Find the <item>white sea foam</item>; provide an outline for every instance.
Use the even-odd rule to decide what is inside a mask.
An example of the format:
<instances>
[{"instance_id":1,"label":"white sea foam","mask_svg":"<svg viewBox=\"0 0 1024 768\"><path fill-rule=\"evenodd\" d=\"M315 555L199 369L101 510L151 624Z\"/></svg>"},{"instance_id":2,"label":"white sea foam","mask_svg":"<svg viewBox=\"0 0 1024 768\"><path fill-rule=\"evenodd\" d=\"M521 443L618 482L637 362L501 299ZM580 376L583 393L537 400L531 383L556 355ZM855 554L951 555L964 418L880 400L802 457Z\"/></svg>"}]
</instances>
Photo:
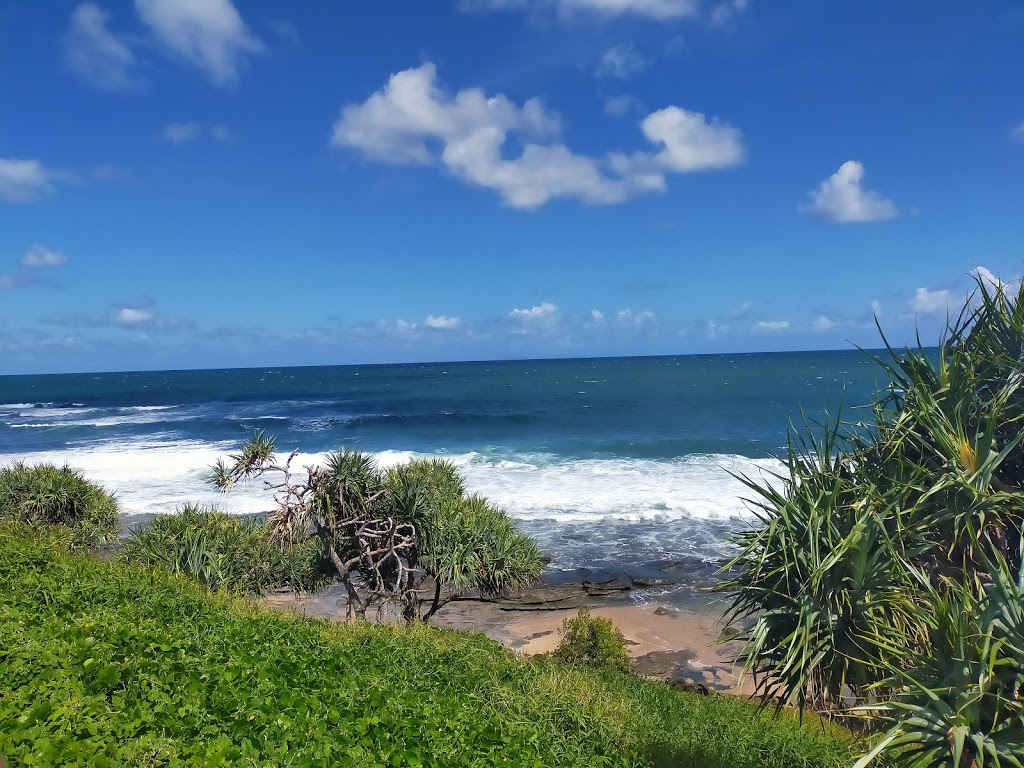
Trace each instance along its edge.
<instances>
[{"instance_id":1,"label":"white sea foam","mask_svg":"<svg viewBox=\"0 0 1024 768\"><path fill-rule=\"evenodd\" d=\"M163 415L159 412L144 411L137 413L102 417L89 419L71 418L59 418L48 421L19 423L11 423L7 425L12 428L46 428L75 426L104 427L149 424L167 421L184 421L189 417L170 417ZM77 415L85 413L92 409L73 409L56 415L66 416L70 413ZM37 411L21 414L27 417L36 417L49 415Z\"/></svg>"},{"instance_id":2,"label":"white sea foam","mask_svg":"<svg viewBox=\"0 0 1024 768\"><path fill-rule=\"evenodd\" d=\"M724 521L751 516L741 499L749 493L729 472L758 477L781 466L773 460L754 460L733 454L694 455L672 460L625 459L561 459L549 454L514 454L503 457L474 452L446 456L465 474L469 492L483 494L526 523L627 522L689 520ZM0 466L14 461L67 463L116 493L124 512L131 514L170 512L186 502L214 504L231 513L266 510L274 506L271 498L258 481L244 485L225 495L204 483L210 465L236 448L237 444L175 440L163 441L151 440L126 444L114 442L67 450L0 456ZM379 465L386 468L425 454L394 450L374 454ZM320 462L324 454L299 454L292 463L297 468Z\"/></svg>"}]
</instances>

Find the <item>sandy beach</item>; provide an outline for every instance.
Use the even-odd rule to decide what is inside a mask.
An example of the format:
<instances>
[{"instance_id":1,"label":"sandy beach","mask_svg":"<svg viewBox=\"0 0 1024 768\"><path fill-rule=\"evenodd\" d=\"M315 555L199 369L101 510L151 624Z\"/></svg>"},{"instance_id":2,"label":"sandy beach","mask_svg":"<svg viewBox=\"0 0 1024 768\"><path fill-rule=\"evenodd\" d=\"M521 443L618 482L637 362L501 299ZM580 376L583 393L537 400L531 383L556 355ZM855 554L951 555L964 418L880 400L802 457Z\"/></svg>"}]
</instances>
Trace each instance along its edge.
<instances>
[{"instance_id":1,"label":"sandy beach","mask_svg":"<svg viewBox=\"0 0 1024 768\"><path fill-rule=\"evenodd\" d=\"M734 663L738 649L736 645L717 643L720 630L717 606L697 611L661 605L637 605L621 599L593 599L586 602L592 614L610 619L623 634L637 675L676 681L680 684L702 685L711 691L749 696L749 681L739 681L739 666ZM522 609L499 603L470 599L452 600L431 621L436 626L483 633L514 651L532 655L553 651L559 642L562 622L576 614L578 608ZM335 587L314 595L276 594L264 597L265 604L278 609L291 610L304 615L345 621L345 596Z\"/></svg>"}]
</instances>

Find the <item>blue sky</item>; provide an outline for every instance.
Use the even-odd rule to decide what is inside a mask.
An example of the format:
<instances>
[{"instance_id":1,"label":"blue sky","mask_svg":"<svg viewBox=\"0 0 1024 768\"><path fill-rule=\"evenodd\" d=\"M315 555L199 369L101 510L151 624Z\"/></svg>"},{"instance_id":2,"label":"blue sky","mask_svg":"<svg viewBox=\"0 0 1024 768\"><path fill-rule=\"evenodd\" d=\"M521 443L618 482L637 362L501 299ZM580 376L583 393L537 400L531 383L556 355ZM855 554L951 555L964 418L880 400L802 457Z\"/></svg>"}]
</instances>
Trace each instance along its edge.
<instances>
[{"instance_id":1,"label":"blue sky","mask_svg":"<svg viewBox=\"0 0 1024 768\"><path fill-rule=\"evenodd\" d=\"M916 322L929 340L970 288L972 274L1010 282L1021 274L1024 213L1024 6L1019 3L847 2L740 0L464 0L460 2L283 2L276 0L148 0L84 3L51 1L0 5L0 373L837 348L877 345L874 314L895 342L909 341Z\"/></svg>"}]
</instances>

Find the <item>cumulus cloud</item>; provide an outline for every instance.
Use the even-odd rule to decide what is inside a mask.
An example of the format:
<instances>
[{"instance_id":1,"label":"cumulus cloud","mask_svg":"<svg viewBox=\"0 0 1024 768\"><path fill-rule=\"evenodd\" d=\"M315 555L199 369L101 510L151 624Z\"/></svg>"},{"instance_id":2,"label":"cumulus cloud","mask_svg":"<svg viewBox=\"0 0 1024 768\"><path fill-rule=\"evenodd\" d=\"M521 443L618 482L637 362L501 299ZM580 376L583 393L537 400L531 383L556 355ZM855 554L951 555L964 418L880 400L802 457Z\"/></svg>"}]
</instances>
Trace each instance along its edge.
<instances>
[{"instance_id":1,"label":"cumulus cloud","mask_svg":"<svg viewBox=\"0 0 1024 768\"><path fill-rule=\"evenodd\" d=\"M117 312L116 319L117 324L133 326L151 324L155 318L153 310L131 307L124 307Z\"/></svg>"},{"instance_id":2,"label":"cumulus cloud","mask_svg":"<svg viewBox=\"0 0 1024 768\"><path fill-rule=\"evenodd\" d=\"M29 269L37 269L54 268L62 266L67 263L67 258L63 253L51 250L41 246L37 245L26 252L21 261L22 267Z\"/></svg>"},{"instance_id":3,"label":"cumulus cloud","mask_svg":"<svg viewBox=\"0 0 1024 768\"><path fill-rule=\"evenodd\" d=\"M709 338L714 339L726 334L730 331L730 325L714 321L708 321L707 326L707 334Z\"/></svg>"},{"instance_id":4,"label":"cumulus cloud","mask_svg":"<svg viewBox=\"0 0 1024 768\"><path fill-rule=\"evenodd\" d=\"M910 302L910 307L913 312L919 314L929 314L944 313L948 311L949 304L952 297L951 291L947 289L932 291L925 287L917 288L914 296Z\"/></svg>"},{"instance_id":5,"label":"cumulus cloud","mask_svg":"<svg viewBox=\"0 0 1024 768\"><path fill-rule=\"evenodd\" d=\"M344 106L334 126L331 145L356 149L367 159L396 164L428 165L438 162L461 181L496 190L508 206L534 210L554 198L575 198L591 204L620 203L639 193L665 189L665 174L724 167L742 162L743 152L738 131L715 120L709 123L702 114L671 107L649 115L641 125L645 136L660 149L655 152L613 155L603 160L575 154L557 139L561 121L534 98L519 106L503 95L490 96L479 88L467 88L451 96L437 84L435 65L430 62L392 75L386 85L362 103ZM523 145L519 156L508 158L503 150L511 133Z\"/></svg>"},{"instance_id":6,"label":"cumulus cloud","mask_svg":"<svg viewBox=\"0 0 1024 768\"><path fill-rule=\"evenodd\" d=\"M611 159L614 168L624 174L639 174L658 175L667 171L682 173L726 168L742 163L745 155L740 130L714 119L708 121L704 114L671 106L652 113L643 120L641 127L646 138L661 149L655 153L639 152L629 156L613 155Z\"/></svg>"},{"instance_id":7,"label":"cumulus cloud","mask_svg":"<svg viewBox=\"0 0 1024 768\"><path fill-rule=\"evenodd\" d=\"M842 164L838 171L825 180L811 193L809 203L800 207L802 211L811 213L836 222L844 223L877 221L895 218L899 213L894 203L875 192L863 188L864 167L860 162L851 160Z\"/></svg>"},{"instance_id":8,"label":"cumulus cloud","mask_svg":"<svg viewBox=\"0 0 1024 768\"><path fill-rule=\"evenodd\" d=\"M40 322L50 325L78 328L83 327L101 328L108 327L131 330L148 331L175 332L195 328L194 323L188 319L158 312L153 298L143 297L134 301L117 303L111 309L92 313L66 314L54 314L40 318Z\"/></svg>"},{"instance_id":9,"label":"cumulus cloud","mask_svg":"<svg viewBox=\"0 0 1024 768\"><path fill-rule=\"evenodd\" d=\"M236 84L241 69L249 57L264 50L264 44L253 35L230 0L135 0L135 8L139 17L151 30L156 39L174 54L200 68L219 86Z\"/></svg>"},{"instance_id":10,"label":"cumulus cloud","mask_svg":"<svg viewBox=\"0 0 1024 768\"><path fill-rule=\"evenodd\" d=\"M0 200L8 202L25 203L34 201L51 192L54 186L54 172L44 167L38 160L0 159Z\"/></svg>"},{"instance_id":11,"label":"cumulus cloud","mask_svg":"<svg viewBox=\"0 0 1024 768\"><path fill-rule=\"evenodd\" d=\"M655 320L655 315L653 311L649 310L644 310L635 312L630 309L624 309L618 311L615 316L615 321L621 326L635 328L641 328L651 323Z\"/></svg>"},{"instance_id":12,"label":"cumulus cloud","mask_svg":"<svg viewBox=\"0 0 1024 768\"><path fill-rule=\"evenodd\" d=\"M836 327L836 322L825 315L820 315L814 319L811 325L813 331L818 332L826 332Z\"/></svg>"},{"instance_id":13,"label":"cumulus cloud","mask_svg":"<svg viewBox=\"0 0 1024 768\"><path fill-rule=\"evenodd\" d=\"M206 135L223 143L230 142L233 137L231 129L224 125L213 125L207 126L194 122L176 122L166 125L161 132L162 138L171 143L180 146L190 143Z\"/></svg>"},{"instance_id":14,"label":"cumulus cloud","mask_svg":"<svg viewBox=\"0 0 1024 768\"><path fill-rule=\"evenodd\" d=\"M993 294L1001 290L1007 297L1014 298L1021 288L1021 278L1017 276L1005 279L995 274L984 266L978 266L971 272L972 276L981 282L989 292Z\"/></svg>"},{"instance_id":15,"label":"cumulus cloud","mask_svg":"<svg viewBox=\"0 0 1024 768\"><path fill-rule=\"evenodd\" d=\"M510 311L509 316L513 319L533 322L540 321L546 321L556 318L559 312L559 308L554 304L547 301L529 308L515 308Z\"/></svg>"},{"instance_id":16,"label":"cumulus cloud","mask_svg":"<svg viewBox=\"0 0 1024 768\"><path fill-rule=\"evenodd\" d=\"M790 329L790 322L782 319L777 321L759 321L754 324L752 328L753 332L776 332L788 330Z\"/></svg>"},{"instance_id":17,"label":"cumulus cloud","mask_svg":"<svg viewBox=\"0 0 1024 768\"><path fill-rule=\"evenodd\" d=\"M428 315L424 321L424 325L429 328L437 330L458 330L462 325L462 321L460 318L443 315L438 316Z\"/></svg>"},{"instance_id":18,"label":"cumulus cloud","mask_svg":"<svg viewBox=\"0 0 1024 768\"><path fill-rule=\"evenodd\" d=\"M699 15L699 0L463 0L462 7L468 10L496 10L501 9L524 10L554 10L563 16L572 16L586 14L610 17L629 15L663 20L695 16Z\"/></svg>"},{"instance_id":19,"label":"cumulus cloud","mask_svg":"<svg viewBox=\"0 0 1024 768\"><path fill-rule=\"evenodd\" d=\"M133 50L121 39L106 27L110 16L93 3L83 3L75 8L71 15L69 28L63 40L63 53L65 62L70 70L90 84L100 89L113 90L125 90L137 86L140 82L136 76L137 60Z\"/></svg>"},{"instance_id":20,"label":"cumulus cloud","mask_svg":"<svg viewBox=\"0 0 1024 768\"><path fill-rule=\"evenodd\" d=\"M591 321L596 324L604 322L605 318L604 313L597 309L591 309Z\"/></svg>"},{"instance_id":21,"label":"cumulus cloud","mask_svg":"<svg viewBox=\"0 0 1024 768\"><path fill-rule=\"evenodd\" d=\"M604 53L601 59L596 72L598 77L612 77L622 79L627 79L638 74L647 68L650 63L648 59L635 51L631 44L621 44L611 48Z\"/></svg>"}]
</instances>

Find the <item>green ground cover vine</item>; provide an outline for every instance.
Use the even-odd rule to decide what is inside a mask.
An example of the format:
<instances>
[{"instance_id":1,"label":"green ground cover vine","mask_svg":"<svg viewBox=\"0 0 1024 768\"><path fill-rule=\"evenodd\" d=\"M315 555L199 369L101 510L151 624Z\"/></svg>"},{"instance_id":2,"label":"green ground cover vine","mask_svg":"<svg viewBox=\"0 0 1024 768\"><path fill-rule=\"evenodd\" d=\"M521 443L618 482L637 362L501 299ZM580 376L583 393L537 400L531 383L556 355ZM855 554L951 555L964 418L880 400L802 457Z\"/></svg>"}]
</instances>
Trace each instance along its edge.
<instances>
[{"instance_id":1,"label":"green ground cover vine","mask_svg":"<svg viewBox=\"0 0 1024 768\"><path fill-rule=\"evenodd\" d=\"M483 636L423 626L340 625L266 612L248 600L215 594L180 577L68 552L61 538L17 526L0 524L0 681L0 750L10 766L103 765L378 766L704 766L708 768L830 768L849 765L852 745L841 733L800 726L790 717L775 719L732 697L700 697L632 676L516 657Z\"/></svg>"}]
</instances>

